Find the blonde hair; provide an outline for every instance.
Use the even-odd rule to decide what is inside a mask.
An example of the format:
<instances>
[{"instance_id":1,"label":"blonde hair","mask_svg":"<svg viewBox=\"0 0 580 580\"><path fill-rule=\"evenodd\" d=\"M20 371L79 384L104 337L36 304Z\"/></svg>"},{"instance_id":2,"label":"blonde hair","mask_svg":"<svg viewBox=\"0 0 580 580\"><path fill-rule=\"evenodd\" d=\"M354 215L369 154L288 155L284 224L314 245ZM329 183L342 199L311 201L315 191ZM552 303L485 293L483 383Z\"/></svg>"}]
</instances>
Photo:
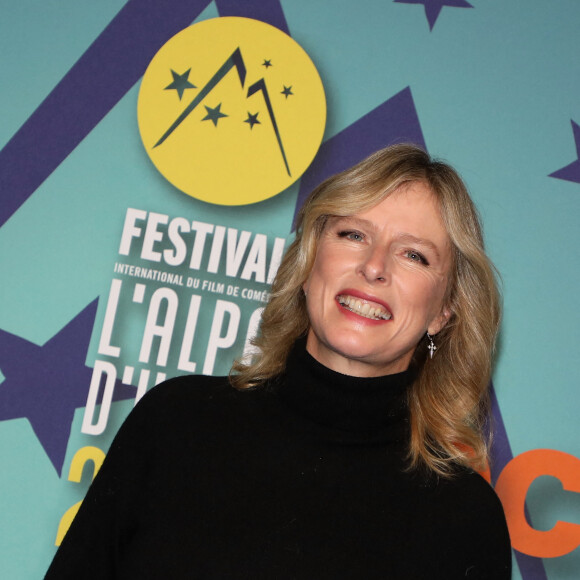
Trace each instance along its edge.
<instances>
[{"instance_id":1,"label":"blonde hair","mask_svg":"<svg viewBox=\"0 0 580 580\"><path fill-rule=\"evenodd\" d=\"M263 313L260 331L254 342L261 352L248 364L239 359L233 366L230 380L236 388L254 387L281 373L294 342L308 332L309 322L302 287L312 269L320 236L330 216L349 216L373 207L403 185L418 181L426 183L438 201L442 217L452 245L453 259L447 288L446 305L451 314L446 325L436 336L437 351L432 359L427 356L427 341L421 341L414 354L413 361L420 371L408 394L411 429L409 452L410 468L426 466L440 475L450 475L458 463L478 470L486 465L488 444L484 435L484 425L489 413L488 386L491 374L491 361L500 319L500 299L493 265L485 253L481 226L477 211L459 175L447 164L431 159L425 151L413 145L395 145L378 151L355 166L326 180L312 192L299 212L295 239L286 253L273 284L271 298Z\"/></svg>"}]
</instances>

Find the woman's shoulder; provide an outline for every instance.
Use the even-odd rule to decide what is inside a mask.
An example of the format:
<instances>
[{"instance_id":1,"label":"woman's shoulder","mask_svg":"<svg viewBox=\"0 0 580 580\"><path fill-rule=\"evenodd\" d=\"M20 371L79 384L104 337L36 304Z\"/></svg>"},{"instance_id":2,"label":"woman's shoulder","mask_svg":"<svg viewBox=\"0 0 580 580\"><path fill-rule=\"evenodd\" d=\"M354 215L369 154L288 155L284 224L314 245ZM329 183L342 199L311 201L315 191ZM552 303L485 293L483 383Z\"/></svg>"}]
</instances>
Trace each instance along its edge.
<instances>
[{"instance_id":1,"label":"woman's shoulder","mask_svg":"<svg viewBox=\"0 0 580 580\"><path fill-rule=\"evenodd\" d=\"M455 504L461 503L464 507L472 513L477 512L486 513L489 515L499 515L503 520L503 509L500 501L491 484L480 474L470 469L461 466L450 478L440 479L438 486L442 493L450 496Z\"/></svg>"},{"instance_id":2,"label":"woman's shoulder","mask_svg":"<svg viewBox=\"0 0 580 580\"><path fill-rule=\"evenodd\" d=\"M238 415L257 412L255 401L264 397L260 392L252 390L237 390L231 384L227 376L185 375L170 379L150 389L137 404L128 417L128 421L137 427L146 425L148 431L163 429L175 430L181 425L192 426L232 420Z\"/></svg>"},{"instance_id":3,"label":"woman's shoulder","mask_svg":"<svg viewBox=\"0 0 580 580\"><path fill-rule=\"evenodd\" d=\"M135 414L160 416L170 420L172 415L191 415L201 411L206 412L212 408L226 405L240 398L240 392L233 388L227 376L185 375L170 379L150 389L137 404L133 412Z\"/></svg>"},{"instance_id":4,"label":"woman's shoulder","mask_svg":"<svg viewBox=\"0 0 580 580\"><path fill-rule=\"evenodd\" d=\"M502 505L492 486L480 474L465 467L457 467L454 473L449 477L443 477L433 474L417 477L411 476L419 501L425 510L429 510L438 518L441 525L449 526L452 531L461 530L466 539L472 533L479 535L484 530L507 537L507 527Z\"/></svg>"},{"instance_id":5,"label":"woman's shoulder","mask_svg":"<svg viewBox=\"0 0 580 580\"><path fill-rule=\"evenodd\" d=\"M454 510L456 514L461 514L456 517L472 522L479 531L478 534L485 530L501 542L509 542L508 531L502 504L491 484L478 473L464 468L457 475L446 482L447 494L458 509Z\"/></svg>"},{"instance_id":6,"label":"woman's shoulder","mask_svg":"<svg viewBox=\"0 0 580 580\"><path fill-rule=\"evenodd\" d=\"M169 402L203 401L205 399L211 399L217 396L222 396L227 397L230 391L234 391L227 376L184 375L169 379L151 388L139 402L138 406L152 405Z\"/></svg>"},{"instance_id":7,"label":"woman's shoulder","mask_svg":"<svg viewBox=\"0 0 580 580\"><path fill-rule=\"evenodd\" d=\"M446 479L440 478L434 488L430 503L432 513L436 513L438 534L441 542L440 549L448 549L451 543L466 569L470 571L468 578L490 578L505 579L510 578L511 564L511 550L509 533L502 505L492 486L479 474L466 468L461 468L453 477Z\"/></svg>"}]
</instances>

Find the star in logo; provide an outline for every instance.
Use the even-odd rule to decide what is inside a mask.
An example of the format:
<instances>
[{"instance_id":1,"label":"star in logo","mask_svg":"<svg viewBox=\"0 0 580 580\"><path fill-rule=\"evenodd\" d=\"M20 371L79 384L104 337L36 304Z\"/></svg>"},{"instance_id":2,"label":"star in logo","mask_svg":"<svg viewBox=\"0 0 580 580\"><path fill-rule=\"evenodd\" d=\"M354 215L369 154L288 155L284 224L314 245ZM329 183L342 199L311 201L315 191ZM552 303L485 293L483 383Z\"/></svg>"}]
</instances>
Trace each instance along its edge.
<instances>
[{"instance_id":1,"label":"star in logo","mask_svg":"<svg viewBox=\"0 0 580 580\"><path fill-rule=\"evenodd\" d=\"M425 9L426 16L428 21L430 30L432 30L437 19L441 11L443 6L470 8L474 7L465 0L393 0L397 3L416 4L423 4Z\"/></svg>"},{"instance_id":2,"label":"star in logo","mask_svg":"<svg viewBox=\"0 0 580 580\"><path fill-rule=\"evenodd\" d=\"M272 66L271 60L269 59L264 59L262 66L263 66L267 69Z\"/></svg>"},{"instance_id":3,"label":"star in logo","mask_svg":"<svg viewBox=\"0 0 580 580\"><path fill-rule=\"evenodd\" d=\"M221 103L214 108L209 107L204 105L207 112L207 115L201 121L211 120L216 128L220 118L229 116L220 111Z\"/></svg>"},{"instance_id":4,"label":"star in logo","mask_svg":"<svg viewBox=\"0 0 580 580\"><path fill-rule=\"evenodd\" d=\"M185 72L181 75L172 70L171 71L173 78L173 82L166 87L165 86L165 90L176 90L178 94L180 101L182 97L185 90L192 88L197 88L188 79L191 69L191 68Z\"/></svg>"},{"instance_id":5,"label":"star in logo","mask_svg":"<svg viewBox=\"0 0 580 580\"><path fill-rule=\"evenodd\" d=\"M568 165L548 175L552 177L580 184L580 126L572 120L571 122L576 148L577 159Z\"/></svg>"},{"instance_id":6,"label":"star in logo","mask_svg":"<svg viewBox=\"0 0 580 580\"><path fill-rule=\"evenodd\" d=\"M248 110L248 117L244 122L249 124L251 129L253 129L254 124L261 124L259 120L257 118L259 113L251 114Z\"/></svg>"},{"instance_id":7,"label":"star in logo","mask_svg":"<svg viewBox=\"0 0 580 580\"><path fill-rule=\"evenodd\" d=\"M40 346L0 329L0 367L5 377L0 389L0 421L21 418L28 419L36 436L60 476L62 470L75 409L85 406L93 369L84 365L93 327L98 303L96 299L44 345ZM114 400L131 398L135 396L135 388L116 381Z\"/></svg>"},{"instance_id":8,"label":"star in logo","mask_svg":"<svg viewBox=\"0 0 580 580\"><path fill-rule=\"evenodd\" d=\"M286 100L290 95L294 95L294 94L291 89L292 89L292 86L288 86L288 87L284 85L284 89L280 92L285 96Z\"/></svg>"},{"instance_id":9,"label":"star in logo","mask_svg":"<svg viewBox=\"0 0 580 580\"><path fill-rule=\"evenodd\" d=\"M165 131L152 148L154 149L162 145L174 132L189 115L225 77L232 70L236 70L243 90L247 73L246 67L240 47L237 47L218 69L214 72L207 82L194 98ZM264 78L261 78L248 87L246 95L248 99L257 94L261 94L269 116L278 145L288 176L292 177L274 110ZM204 104L207 114L201 121L211 120L216 128L220 118L230 116L221 112L221 103L215 109ZM291 93L291 86L287 87L283 84L286 97ZM258 120L254 119L253 126ZM251 116L248 122L252 122ZM142 92L144 84L141 85Z\"/></svg>"}]
</instances>

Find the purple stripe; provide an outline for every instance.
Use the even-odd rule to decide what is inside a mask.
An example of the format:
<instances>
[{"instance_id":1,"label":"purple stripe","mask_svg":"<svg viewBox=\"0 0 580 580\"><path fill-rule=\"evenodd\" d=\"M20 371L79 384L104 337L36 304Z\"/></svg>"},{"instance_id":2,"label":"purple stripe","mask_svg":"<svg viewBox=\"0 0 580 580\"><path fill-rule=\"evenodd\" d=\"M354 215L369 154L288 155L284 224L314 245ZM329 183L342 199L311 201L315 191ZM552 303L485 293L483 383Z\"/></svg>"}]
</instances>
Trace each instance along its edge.
<instances>
[{"instance_id":1,"label":"purple stripe","mask_svg":"<svg viewBox=\"0 0 580 580\"><path fill-rule=\"evenodd\" d=\"M491 384L492 417L493 427L493 438L491 448L491 477L492 485L495 485L501 472L509 462L513 459L513 455L504 422L501 413L493 384Z\"/></svg>"},{"instance_id":2,"label":"purple stripe","mask_svg":"<svg viewBox=\"0 0 580 580\"><path fill-rule=\"evenodd\" d=\"M542 559L530 556L522 553L516 550L514 550L515 557L518 565L519 570L523 580L548 580L547 574L546 574Z\"/></svg>"},{"instance_id":3,"label":"purple stripe","mask_svg":"<svg viewBox=\"0 0 580 580\"><path fill-rule=\"evenodd\" d=\"M251 18L265 22L278 28L288 34L290 34L281 4L279 0L215 0L220 16L237 16Z\"/></svg>"},{"instance_id":4,"label":"purple stripe","mask_svg":"<svg viewBox=\"0 0 580 580\"><path fill-rule=\"evenodd\" d=\"M168 3L151 0L129 0L117 15L0 152L0 226L4 224L104 117L139 79L158 50L169 38L190 24L208 4L210 0L185 0Z\"/></svg>"},{"instance_id":5,"label":"purple stripe","mask_svg":"<svg viewBox=\"0 0 580 580\"><path fill-rule=\"evenodd\" d=\"M492 383L491 388L493 426L494 435L491 448L491 481L494 486L501 472L513 457L513 455L499 406L495 390ZM547 576L545 570L542 559L530 556L514 550L514 554L523 580L547 580ZM527 507L525 507L525 514L528 521L531 522Z\"/></svg>"},{"instance_id":6,"label":"purple stripe","mask_svg":"<svg viewBox=\"0 0 580 580\"><path fill-rule=\"evenodd\" d=\"M311 191L328 177L352 166L374 152L388 145L404 142L416 144L425 148L425 144L410 88L407 87L322 144L313 162L302 177L295 210L294 222L300 208Z\"/></svg>"}]
</instances>

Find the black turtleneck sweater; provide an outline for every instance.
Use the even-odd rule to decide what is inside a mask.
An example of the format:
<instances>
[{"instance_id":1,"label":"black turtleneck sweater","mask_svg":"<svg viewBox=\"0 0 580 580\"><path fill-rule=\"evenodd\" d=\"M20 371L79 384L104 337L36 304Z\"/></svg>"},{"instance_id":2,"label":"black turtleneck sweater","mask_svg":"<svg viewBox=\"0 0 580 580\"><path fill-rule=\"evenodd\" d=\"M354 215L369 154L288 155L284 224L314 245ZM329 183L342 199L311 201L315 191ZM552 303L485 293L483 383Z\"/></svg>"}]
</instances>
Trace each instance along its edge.
<instances>
[{"instance_id":1,"label":"black turtleneck sweater","mask_svg":"<svg viewBox=\"0 0 580 580\"><path fill-rule=\"evenodd\" d=\"M509 579L511 571L511 549L502 508L491 487L477 474L463 470L450 480L409 473L404 469L408 430L405 392L414 375L411 371L379 378L355 378L329 371L306 353L302 344L293 351L285 374L263 388L236 392L225 378L190 376L171 380L148 393L126 420L45 578L50 579L78 578L162 579L395 579Z\"/></svg>"}]
</instances>

